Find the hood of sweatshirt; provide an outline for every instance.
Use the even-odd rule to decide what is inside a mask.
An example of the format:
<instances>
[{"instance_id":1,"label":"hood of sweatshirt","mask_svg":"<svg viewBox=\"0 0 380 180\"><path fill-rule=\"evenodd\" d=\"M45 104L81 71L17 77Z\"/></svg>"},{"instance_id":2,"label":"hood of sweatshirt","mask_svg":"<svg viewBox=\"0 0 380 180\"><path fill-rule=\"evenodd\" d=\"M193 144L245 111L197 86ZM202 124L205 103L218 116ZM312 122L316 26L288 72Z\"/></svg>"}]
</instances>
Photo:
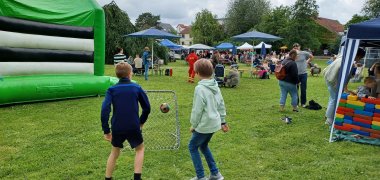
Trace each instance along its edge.
<instances>
[{"instance_id":1,"label":"hood of sweatshirt","mask_svg":"<svg viewBox=\"0 0 380 180\"><path fill-rule=\"evenodd\" d=\"M203 86L210 90L211 90L212 93L215 94L217 93L219 89L218 84L215 79L204 79L200 81L199 80L198 84Z\"/></svg>"}]
</instances>

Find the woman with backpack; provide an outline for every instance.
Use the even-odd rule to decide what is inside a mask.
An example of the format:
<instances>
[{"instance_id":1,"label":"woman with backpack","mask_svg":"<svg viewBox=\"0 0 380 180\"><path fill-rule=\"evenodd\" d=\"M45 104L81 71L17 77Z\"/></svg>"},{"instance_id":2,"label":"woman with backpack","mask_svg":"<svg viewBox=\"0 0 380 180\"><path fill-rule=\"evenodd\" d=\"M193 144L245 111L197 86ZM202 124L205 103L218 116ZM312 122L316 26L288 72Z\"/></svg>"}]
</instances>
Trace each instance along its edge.
<instances>
[{"instance_id":1,"label":"woman with backpack","mask_svg":"<svg viewBox=\"0 0 380 180\"><path fill-rule=\"evenodd\" d=\"M294 112L298 112L298 108L297 106L298 102L297 85L299 83L298 74L298 70L295 61L297 57L297 51L295 50L291 50L287 59L286 59L282 62L282 66L281 71L285 71L285 76L284 76L280 78L276 75L276 76L279 80L279 84L281 92L280 103L280 111L283 111L285 106L287 95L289 93L291 97L291 103Z\"/></svg>"}]
</instances>

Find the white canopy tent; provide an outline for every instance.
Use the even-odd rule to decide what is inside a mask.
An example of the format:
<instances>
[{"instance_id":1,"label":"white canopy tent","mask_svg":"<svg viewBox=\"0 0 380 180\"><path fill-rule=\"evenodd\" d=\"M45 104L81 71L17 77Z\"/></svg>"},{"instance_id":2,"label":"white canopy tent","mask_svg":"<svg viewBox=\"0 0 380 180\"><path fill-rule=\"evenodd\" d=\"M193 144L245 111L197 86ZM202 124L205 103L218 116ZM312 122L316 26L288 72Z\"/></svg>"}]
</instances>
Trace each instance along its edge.
<instances>
[{"instance_id":1,"label":"white canopy tent","mask_svg":"<svg viewBox=\"0 0 380 180\"><path fill-rule=\"evenodd\" d=\"M253 50L253 46L246 42L241 46L237 47L237 49L242 50Z\"/></svg>"},{"instance_id":2,"label":"white canopy tent","mask_svg":"<svg viewBox=\"0 0 380 180\"><path fill-rule=\"evenodd\" d=\"M268 49L272 48L272 45L264 43L265 42L262 42L257 45L253 47L255 48L253 49L261 49L263 44L264 44L266 49Z\"/></svg>"},{"instance_id":3,"label":"white canopy tent","mask_svg":"<svg viewBox=\"0 0 380 180\"><path fill-rule=\"evenodd\" d=\"M212 47L202 44L195 44L193 45L188 47L188 49L201 50L212 50L216 48Z\"/></svg>"}]
</instances>

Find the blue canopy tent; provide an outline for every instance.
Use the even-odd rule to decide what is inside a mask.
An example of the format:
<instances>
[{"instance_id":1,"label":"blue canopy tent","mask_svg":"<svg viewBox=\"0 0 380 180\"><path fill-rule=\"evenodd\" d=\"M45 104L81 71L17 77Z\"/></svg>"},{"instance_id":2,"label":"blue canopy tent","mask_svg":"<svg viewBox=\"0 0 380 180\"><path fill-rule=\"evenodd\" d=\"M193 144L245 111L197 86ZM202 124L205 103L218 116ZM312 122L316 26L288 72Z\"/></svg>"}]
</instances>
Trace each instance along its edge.
<instances>
[{"instance_id":1,"label":"blue canopy tent","mask_svg":"<svg viewBox=\"0 0 380 180\"><path fill-rule=\"evenodd\" d=\"M126 35L124 36L131 37L145 38L162 39L177 38L181 38L181 37L164 31L160 30L157 29L152 27L153 28L151 28L137 32ZM154 42L152 42L152 66L153 68L153 62L154 52L153 48ZM152 68L152 73L153 73L153 69Z\"/></svg>"},{"instance_id":2,"label":"blue canopy tent","mask_svg":"<svg viewBox=\"0 0 380 180\"><path fill-rule=\"evenodd\" d=\"M222 43L215 47L217 49L223 49L221 50L226 49L232 49L232 54L235 55L236 55L236 46L230 43Z\"/></svg>"},{"instance_id":3,"label":"blue canopy tent","mask_svg":"<svg viewBox=\"0 0 380 180\"><path fill-rule=\"evenodd\" d=\"M344 87L344 82L346 82L348 78L350 78L349 74L359 47L380 47L380 18L376 18L371 20L356 24L350 25L348 31L344 45L342 49L342 62L341 67L339 71L338 82L338 87L337 100L336 105L339 101L339 97L341 97ZM346 132L347 135L343 135L340 131L335 130L334 126L331 127L329 142L333 142L333 134L336 138L341 139L349 140L357 142L375 144L380 146L380 139L368 138L365 137L361 138L357 138L351 135L356 134L354 133ZM335 113L337 109L337 105L335 106ZM335 116L334 118L334 125L335 123Z\"/></svg>"},{"instance_id":4,"label":"blue canopy tent","mask_svg":"<svg viewBox=\"0 0 380 180\"><path fill-rule=\"evenodd\" d=\"M251 40L251 41L255 40L266 41L274 41L282 39L282 38L269 34L264 33L257 31L252 31L250 32L244 33L239 35L233 36L232 39L236 41L246 41Z\"/></svg>"},{"instance_id":5,"label":"blue canopy tent","mask_svg":"<svg viewBox=\"0 0 380 180\"><path fill-rule=\"evenodd\" d=\"M160 43L161 45L167 47L172 50L179 50L183 47L179 45L174 43L174 42L171 41L167 39L163 39Z\"/></svg>"}]
</instances>

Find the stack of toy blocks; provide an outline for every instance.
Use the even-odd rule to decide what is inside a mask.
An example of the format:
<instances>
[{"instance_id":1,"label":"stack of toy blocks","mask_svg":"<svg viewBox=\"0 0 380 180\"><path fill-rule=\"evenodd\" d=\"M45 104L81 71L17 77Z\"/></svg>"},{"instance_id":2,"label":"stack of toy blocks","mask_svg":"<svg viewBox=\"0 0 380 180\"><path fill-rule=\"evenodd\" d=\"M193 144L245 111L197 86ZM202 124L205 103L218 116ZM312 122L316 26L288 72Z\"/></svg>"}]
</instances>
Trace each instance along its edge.
<instances>
[{"instance_id":1,"label":"stack of toy blocks","mask_svg":"<svg viewBox=\"0 0 380 180\"><path fill-rule=\"evenodd\" d=\"M343 131L347 131L369 137L374 138L380 138L380 99L374 99L362 98L360 99L356 96L343 93L341 97L336 113L336 116L334 126L335 129Z\"/></svg>"}]
</instances>

